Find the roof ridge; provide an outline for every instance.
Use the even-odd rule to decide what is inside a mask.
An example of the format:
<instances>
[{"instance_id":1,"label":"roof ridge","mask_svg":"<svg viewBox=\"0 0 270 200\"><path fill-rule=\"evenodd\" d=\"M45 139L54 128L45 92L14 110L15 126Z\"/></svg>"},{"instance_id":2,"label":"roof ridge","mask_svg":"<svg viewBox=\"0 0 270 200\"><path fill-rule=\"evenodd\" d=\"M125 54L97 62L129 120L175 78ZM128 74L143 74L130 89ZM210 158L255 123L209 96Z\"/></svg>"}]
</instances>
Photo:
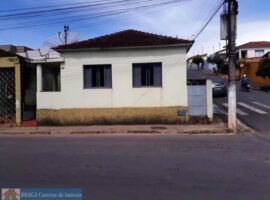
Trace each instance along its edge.
<instances>
[{"instance_id":1,"label":"roof ridge","mask_svg":"<svg viewBox=\"0 0 270 200\"><path fill-rule=\"evenodd\" d=\"M123 29L125 30L115 32L113 33L103 35L87 39L88 40L84 40L77 43L88 41L95 39L98 39L103 38L109 36L111 36L119 34L130 31L144 34L153 35L160 37L165 37L173 39L181 40L185 40L183 39L167 35L163 35L149 32L133 29Z\"/></svg>"},{"instance_id":2,"label":"roof ridge","mask_svg":"<svg viewBox=\"0 0 270 200\"><path fill-rule=\"evenodd\" d=\"M261 47L265 45L268 46L270 45L270 41L252 41L245 43L238 46L238 47L242 47L255 46L260 46Z\"/></svg>"},{"instance_id":3,"label":"roof ridge","mask_svg":"<svg viewBox=\"0 0 270 200\"><path fill-rule=\"evenodd\" d=\"M158 34L147 32L131 29L127 29L125 30L124 30L96 37L91 38L87 40L84 40L79 42L66 45L61 45L55 48L56 49L70 49L77 48L75 49L88 48L101 48L120 47L124 47L147 46L171 45L184 44L191 44L195 41L168 36Z\"/></svg>"}]
</instances>

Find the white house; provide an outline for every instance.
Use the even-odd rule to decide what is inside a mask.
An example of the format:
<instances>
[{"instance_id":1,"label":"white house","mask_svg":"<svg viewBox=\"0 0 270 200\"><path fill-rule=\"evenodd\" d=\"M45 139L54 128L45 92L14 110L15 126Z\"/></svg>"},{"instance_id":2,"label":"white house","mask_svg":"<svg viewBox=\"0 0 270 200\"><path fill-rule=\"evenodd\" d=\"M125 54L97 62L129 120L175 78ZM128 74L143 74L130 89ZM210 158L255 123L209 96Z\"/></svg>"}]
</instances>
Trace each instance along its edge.
<instances>
[{"instance_id":1,"label":"white house","mask_svg":"<svg viewBox=\"0 0 270 200\"><path fill-rule=\"evenodd\" d=\"M266 54L266 53L270 51L270 41L254 41L256 42L251 42L241 45L237 47L237 55L238 55L240 59L251 58L261 57Z\"/></svg>"},{"instance_id":2,"label":"white house","mask_svg":"<svg viewBox=\"0 0 270 200\"><path fill-rule=\"evenodd\" d=\"M45 63L38 64L37 73L37 121L41 124L86 124L119 123L171 123L180 122L183 118L178 116L179 110L188 110L187 86L186 69L186 57L187 51L191 48L193 41L186 40L153 34L132 30L127 30L68 45L55 48L61 54L61 59L47 59Z\"/></svg>"}]
</instances>

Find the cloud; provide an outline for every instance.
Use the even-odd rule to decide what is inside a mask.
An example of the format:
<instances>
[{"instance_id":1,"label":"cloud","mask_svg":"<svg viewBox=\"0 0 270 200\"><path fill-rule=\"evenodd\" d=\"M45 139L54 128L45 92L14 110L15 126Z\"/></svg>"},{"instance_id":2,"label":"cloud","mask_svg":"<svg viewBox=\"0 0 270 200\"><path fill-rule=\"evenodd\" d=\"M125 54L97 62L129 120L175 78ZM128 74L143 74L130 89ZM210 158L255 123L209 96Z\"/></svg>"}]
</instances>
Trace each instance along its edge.
<instances>
[{"instance_id":1,"label":"cloud","mask_svg":"<svg viewBox=\"0 0 270 200\"><path fill-rule=\"evenodd\" d=\"M71 30L81 34L81 38L85 39L129 28L166 35L187 39L191 39L191 36L199 31L209 18L220 1L206 0L184 0L179 3L158 8L148 9L122 15L99 19L74 22L70 24ZM268 9L262 10L257 8L253 5L261 6L253 0L239 0L241 7L238 30L238 36L237 43L240 44L254 40L270 40L270 29L266 28L270 25L270 21L264 20L268 17L261 17L268 14ZM57 33L62 30L63 23L56 26L37 27L32 29L20 30L16 30L16 35L13 30L0 33L2 40L4 39L5 43L15 43L13 42L23 43L38 48L49 36ZM224 46L224 41L220 41L220 32L219 17L218 14L204 31L197 39L189 54L195 54L205 52L210 53L219 49L219 43ZM72 3L85 2L88 0L56 0L52 1L46 0L41 3L33 0L16 0L21 2L21 7L25 7L41 5L53 5L65 3ZM77 13L73 13L71 18L83 14L91 13L88 11ZM24 36L29 34L33 35L30 40ZM112 7L106 7L107 11L113 9ZM122 8L120 5L113 8L116 9ZM142 1L149 4L153 1ZM102 10L93 10L90 12L97 12ZM259 17L255 13L260 13ZM130 3L130 6L135 4ZM143 4L136 4L137 6Z\"/></svg>"}]
</instances>

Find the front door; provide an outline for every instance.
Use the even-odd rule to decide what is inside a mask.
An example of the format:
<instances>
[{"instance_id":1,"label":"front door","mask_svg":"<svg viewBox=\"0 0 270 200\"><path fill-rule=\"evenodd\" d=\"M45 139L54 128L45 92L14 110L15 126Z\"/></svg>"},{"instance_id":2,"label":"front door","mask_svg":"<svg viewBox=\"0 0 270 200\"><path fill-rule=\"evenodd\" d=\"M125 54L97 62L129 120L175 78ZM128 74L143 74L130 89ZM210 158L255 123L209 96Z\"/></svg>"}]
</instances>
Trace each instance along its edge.
<instances>
[{"instance_id":1,"label":"front door","mask_svg":"<svg viewBox=\"0 0 270 200\"><path fill-rule=\"evenodd\" d=\"M15 69L13 68L0 68L0 124L11 124L16 123L16 114L15 85Z\"/></svg>"}]
</instances>

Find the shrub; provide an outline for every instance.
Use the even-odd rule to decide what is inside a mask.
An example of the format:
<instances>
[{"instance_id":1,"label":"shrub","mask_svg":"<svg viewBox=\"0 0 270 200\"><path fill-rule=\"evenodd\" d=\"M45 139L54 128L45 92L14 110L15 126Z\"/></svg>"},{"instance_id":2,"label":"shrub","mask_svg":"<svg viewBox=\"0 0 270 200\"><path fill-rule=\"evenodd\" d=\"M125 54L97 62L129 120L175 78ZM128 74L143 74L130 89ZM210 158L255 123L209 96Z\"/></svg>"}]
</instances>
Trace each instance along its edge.
<instances>
[{"instance_id":1,"label":"shrub","mask_svg":"<svg viewBox=\"0 0 270 200\"><path fill-rule=\"evenodd\" d=\"M259 64L259 66L256 73L256 76L259 76L265 78L267 77L270 78L270 58L264 58L266 59L261 60Z\"/></svg>"}]
</instances>

